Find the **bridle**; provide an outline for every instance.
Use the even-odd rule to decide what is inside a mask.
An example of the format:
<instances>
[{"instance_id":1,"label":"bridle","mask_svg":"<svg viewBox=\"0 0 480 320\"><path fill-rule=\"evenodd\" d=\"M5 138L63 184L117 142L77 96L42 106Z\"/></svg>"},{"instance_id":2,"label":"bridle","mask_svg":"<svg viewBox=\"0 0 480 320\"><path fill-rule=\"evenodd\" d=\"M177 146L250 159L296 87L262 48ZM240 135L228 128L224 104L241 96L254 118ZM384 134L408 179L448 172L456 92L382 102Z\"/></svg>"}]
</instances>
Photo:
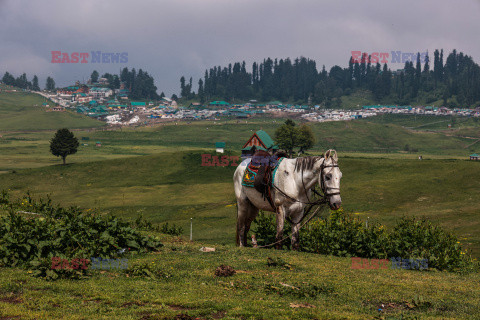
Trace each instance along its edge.
<instances>
[{"instance_id":1,"label":"bridle","mask_svg":"<svg viewBox=\"0 0 480 320\"><path fill-rule=\"evenodd\" d=\"M288 199L293 202L298 202L304 204L309 205L299 223L301 223L298 229L298 232L305 225L309 223L317 214L321 208L320 206L316 208L312 214L305 220L305 219L313 207L317 205L327 204L329 202L328 197L335 195L340 195L339 189L341 188L327 187L324 181L324 175L325 177L324 168L332 168L339 167L337 163L332 159L332 164L328 165L324 165L326 159L323 157L324 161L321 166L320 181L321 179L320 185L322 190L322 194L316 191L314 186L311 190L320 197L315 201L310 201L304 182L303 177L303 165L302 168L302 183L308 202L305 202L295 199L288 195L272 183L274 189ZM293 236L293 230L290 235L281 239L270 244L256 247L260 248L264 248L273 246L282 242L289 238ZM337 192L329 192L330 189L337 189ZM292 222L287 216L287 220Z\"/></svg>"},{"instance_id":2,"label":"bridle","mask_svg":"<svg viewBox=\"0 0 480 320\"><path fill-rule=\"evenodd\" d=\"M330 165L323 165L322 163L321 170L321 175L320 179L321 187L323 193L323 197L326 198L335 195L340 195L340 191L329 193L329 189L335 189L340 190L340 188L331 187L327 187L325 184L324 177L325 176L324 169L327 168L332 168L339 167L338 164L333 162L333 158L332 160L332 164ZM302 178L303 180L303 175Z\"/></svg>"},{"instance_id":3,"label":"bridle","mask_svg":"<svg viewBox=\"0 0 480 320\"><path fill-rule=\"evenodd\" d=\"M339 167L337 163L332 160L332 164L328 165L325 165L322 163L320 170L321 171L320 178L321 193L317 192L314 188L310 189L319 196L319 199L315 201L310 201L305 185L303 178L303 166L302 169L302 183L308 202L301 201L297 199L295 199L288 195L279 188L273 184L274 189L276 190L289 200L293 202L297 202L308 205L312 206L316 205L325 204L329 202L328 198L335 195L340 195L339 188L331 187L327 187L324 180L325 175L324 170L326 168L332 168ZM330 189L337 189L337 192L329 192ZM324 157L324 162L327 160Z\"/></svg>"}]
</instances>

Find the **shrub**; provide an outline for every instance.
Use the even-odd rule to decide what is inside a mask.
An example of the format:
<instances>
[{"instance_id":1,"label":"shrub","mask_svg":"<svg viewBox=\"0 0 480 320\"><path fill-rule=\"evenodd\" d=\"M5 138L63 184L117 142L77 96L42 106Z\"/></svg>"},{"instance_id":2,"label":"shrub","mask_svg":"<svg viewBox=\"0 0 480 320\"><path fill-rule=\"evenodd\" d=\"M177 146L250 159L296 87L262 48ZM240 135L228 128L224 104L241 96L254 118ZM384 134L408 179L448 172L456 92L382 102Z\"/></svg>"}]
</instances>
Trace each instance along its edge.
<instances>
[{"instance_id":1,"label":"shrub","mask_svg":"<svg viewBox=\"0 0 480 320\"><path fill-rule=\"evenodd\" d=\"M386 240L388 237L385 229L377 224L372 223L367 227L365 223L349 214L345 214L342 210L332 212L329 218L325 219L316 219L311 224L306 226L300 234L300 241L301 249L305 251L340 256L353 256L369 258L387 258L387 251Z\"/></svg>"},{"instance_id":2,"label":"shrub","mask_svg":"<svg viewBox=\"0 0 480 320\"><path fill-rule=\"evenodd\" d=\"M177 236L181 235L183 232L183 228L179 226L178 227L174 224L171 226L170 227L167 221L160 229L160 233L161 232L165 234Z\"/></svg>"},{"instance_id":3,"label":"shrub","mask_svg":"<svg viewBox=\"0 0 480 320\"><path fill-rule=\"evenodd\" d=\"M461 245L456 236L431 223L424 218L420 219L404 217L393 229L390 236L390 256L394 257L411 258L419 259L423 258L428 260L428 266L436 268L440 270L459 271L473 267L473 261L470 255L462 249Z\"/></svg>"},{"instance_id":4,"label":"shrub","mask_svg":"<svg viewBox=\"0 0 480 320\"><path fill-rule=\"evenodd\" d=\"M255 220L252 230L256 237L258 246L263 246L272 244L275 242L276 232L276 219L275 214L266 214L260 211ZM283 234L284 237L290 234L291 230L291 224L287 221L285 221L284 229ZM290 248L291 244L289 240L286 240L282 243L283 247ZM273 246L270 247L273 248Z\"/></svg>"},{"instance_id":5,"label":"shrub","mask_svg":"<svg viewBox=\"0 0 480 320\"><path fill-rule=\"evenodd\" d=\"M351 256L381 259L399 257L403 259L427 259L429 268L459 272L478 271L479 265L461 245L456 236L433 224L424 219L411 218L405 217L400 220L395 227L389 230L376 223L369 223L368 226L362 221L351 214L346 213L342 210L332 211L327 219L317 218L313 220L300 231L300 250L315 253L339 256ZM275 241L275 219L265 215L260 214L255 221L257 226L254 230L256 237L262 239L262 243L268 244ZM285 234L289 234L291 230L284 230Z\"/></svg>"},{"instance_id":6,"label":"shrub","mask_svg":"<svg viewBox=\"0 0 480 320\"><path fill-rule=\"evenodd\" d=\"M15 266L35 269L34 275L54 279L58 277L77 277L85 274L85 270L51 270L51 258L56 257L66 259L98 257L107 258L116 258L124 248L132 252L146 252L160 248L162 244L156 239L142 235L127 223L113 217L104 217L89 210L83 211L76 207L65 208L53 205L50 198L35 200L28 193L19 200L11 201L6 192L1 192L0 197L0 203L8 215L0 217L0 264L4 266Z\"/></svg>"}]
</instances>

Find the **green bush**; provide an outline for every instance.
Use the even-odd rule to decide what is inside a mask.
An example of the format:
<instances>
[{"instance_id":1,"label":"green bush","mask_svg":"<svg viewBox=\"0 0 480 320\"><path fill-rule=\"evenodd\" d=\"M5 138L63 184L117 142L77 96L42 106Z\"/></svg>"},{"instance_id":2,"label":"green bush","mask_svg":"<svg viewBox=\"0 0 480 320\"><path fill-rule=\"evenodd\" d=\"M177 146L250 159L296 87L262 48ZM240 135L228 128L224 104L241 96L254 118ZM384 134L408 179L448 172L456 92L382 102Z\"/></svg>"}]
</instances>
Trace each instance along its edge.
<instances>
[{"instance_id":1,"label":"green bush","mask_svg":"<svg viewBox=\"0 0 480 320\"><path fill-rule=\"evenodd\" d=\"M259 246L263 246L271 244L275 242L276 232L276 219L275 214L266 214L260 211L255 220L252 230L256 237L257 243ZM284 230L283 235L284 237L290 234L291 226L289 222L285 220ZM291 245L289 240L285 240L282 244L282 246L288 249ZM273 248L273 246L270 247Z\"/></svg>"},{"instance_id":2,"label":"green bush","mask_svg":"<svg viewBox=\"0 0 480 320\"><path fill-rule=\"evenodd\" d=\"M178 227L174 224L171 226L170 227L167 221L160 229L160 232L170 235L177 236L181 235L183 232L183 228L179 226Z\"/></svg>"},{"instance_id":3,"label":"green bush","mask_svg":"<svg viewBox=\"0 0 480 320\"><path fill-rule=\"evenodd\" d=\"M327 219L317 218L313 220L300 231L300 250L315 253L339 256L350 256L381 259L400 257L404 259L427 259L429 267L449 271L475 271L479 270L479 264L462 247L456 236L429 222L424 219L409 218L405 217L392 229L388 230L377 223L366 223L342 210L332 211ZM275 241L276 224L274 215L258 214L253 231L262 244L269 244ZM290 234L290 229L285 228L284 235Z\"/></svg>"},{"instance_id":4,"label":"green bush","mask_svg":"<svg viewBox=\"0 0 480 320\"><path fill-rule=\"evenodd\" d=\"M131 252L146 252L160 248L162 244L156 239L142 235L127 223L113 217L104 217L89 210L83 211L75 207L65 208L53 205L51 199L34 200L28 192L23 198L11 202L6 192L1 192L0 197L0 203L7 214L0 218L0 265L29 268L35 270L34 275L54 279L58 277L77 277L85 274L85 270L60 269L52 271L51 260L54 256L66 259L98 257L107 258L115 258L123 251L127 250Z\"/></svg>"},{"instance_id":5,"label":"green bush","mask_svg":"<svg viewBox=\"0 0 480 320\"><path fill-rule=\"evenodd\" d=\"M456 236L448 232L424 219L419 220L415 218L410 218L404 217L393 229L390 235L390 256L395 257L409 258L418 259L423 258L428 260L428 266L436 268L440 270L459 271L473 268L475 264L469 254L463 250L461 245Z\"/></svg>"}]
</instances>

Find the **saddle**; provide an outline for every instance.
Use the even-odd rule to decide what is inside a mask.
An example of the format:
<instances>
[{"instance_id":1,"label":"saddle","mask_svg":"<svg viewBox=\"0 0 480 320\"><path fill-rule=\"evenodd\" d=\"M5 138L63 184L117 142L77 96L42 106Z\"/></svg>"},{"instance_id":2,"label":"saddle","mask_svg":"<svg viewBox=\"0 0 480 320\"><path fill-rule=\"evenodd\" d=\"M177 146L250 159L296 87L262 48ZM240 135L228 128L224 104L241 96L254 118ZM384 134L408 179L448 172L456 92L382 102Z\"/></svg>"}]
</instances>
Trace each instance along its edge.
<instances>
[{"instance_id":1,"label":"saddle","mask_svg":"<svg viewBox=\"0 0 480 320\"><path fill-rule=\"evenodd\" d=\"M274 175L273 173L278 161L277 157L271 155L267 151L259 150L255 152L249 165L249 170L256 172L256 174L253 180L253 186L256 190L262 194L264 200L266 199L272 207L272 208L276 209L272 198L271 191Z\"/></svg>"}]
</instances>

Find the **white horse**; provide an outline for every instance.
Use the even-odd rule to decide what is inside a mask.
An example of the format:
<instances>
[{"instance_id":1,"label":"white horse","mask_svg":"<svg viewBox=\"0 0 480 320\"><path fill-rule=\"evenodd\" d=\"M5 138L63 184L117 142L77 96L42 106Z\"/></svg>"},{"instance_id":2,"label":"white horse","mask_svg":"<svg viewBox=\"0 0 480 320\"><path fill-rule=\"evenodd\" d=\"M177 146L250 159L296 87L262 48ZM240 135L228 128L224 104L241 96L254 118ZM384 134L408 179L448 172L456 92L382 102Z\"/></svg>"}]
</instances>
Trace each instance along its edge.
<instances>
[{"instance_id":1,"label":"white horse","mask_svg":"<svg viewBox=\"0 0 480 320\"><path fill-rule=\"evenodd\" d=\"M242 181L245 171L251 159L245 159L237 168L234 174L234 187L237 200L237 224L236 241L238 246L247 246L247 234L253 221L258 214L259 209L276 213L276 222L277 226L276 241L280 241L283 236L284 221L288 217L292 223L292 249L296 250L300 247L298 238L300 223L304 216L304 209L313 199L312 190L318 182L330 207L333 211L341 207L340 186L340 181L342 174L338 166L338 158L335 150L328 150L323 157L316 156L304 157L293 159L284 159L278 166L274 179L274 186L272 190L272 199L276 208L272 207L268 201L255 188L243 186ZM280 243L276 248L282 248Z\"/></svg>"}]
</instances>

